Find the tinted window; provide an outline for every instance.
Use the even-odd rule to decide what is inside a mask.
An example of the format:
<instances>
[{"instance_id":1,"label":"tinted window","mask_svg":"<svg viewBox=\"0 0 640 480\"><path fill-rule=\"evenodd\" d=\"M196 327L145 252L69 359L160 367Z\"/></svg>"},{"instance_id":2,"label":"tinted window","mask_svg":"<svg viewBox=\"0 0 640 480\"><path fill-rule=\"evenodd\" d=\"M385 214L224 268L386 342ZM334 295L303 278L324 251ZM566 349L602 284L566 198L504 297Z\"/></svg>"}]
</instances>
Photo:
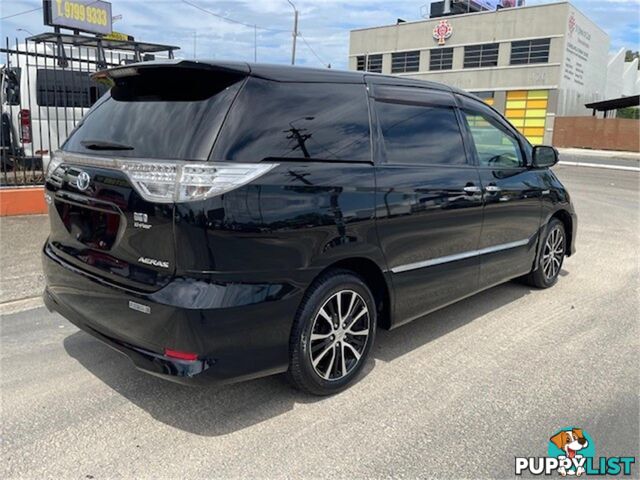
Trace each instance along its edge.
<instances>
[{"instance_id":1,"label":"tinted window","mask_svg":"<svg viewBox=\"0 0 640 480\"><path fill-rule=\"evenodd\" d=\"M480 166L497 167L520 167L524 164L520 147L518 142L512 133L508 131L491 117L485 114L475 111L463 110L464 116L470 129L478 156Z\"/></svg>"},{"instance_id":2,"label":"tinted window","mask_svg":"<svg viewBox=\"0 0 640 480\"><path fill-rule=\"evenodd\" d=\"M329 160L353 160L370 161L369 122L365 87L361 84L288 83L268 81L251 77L244 87L227 118L213 153L214 160L259 161L268 157L297 159L306 158Z\"/></svg>"},{"instance_id":3,"label":"tinted window","mask_svg":"<svg viewBox=\"0 0 640 480\"><path fill-rule=\"evenodd\" d=\"M104 147L98 148L122 156L163 159L205 160L209 155L221 123L242 82L240 76L209 71L162 67L152 68L139 69L138 75L120 79L107 95L97 103L79 124L64 145L64 150L83 153L98 153L95 144L117 144L130 149L110 150Z\"/></svg>"},{"instance_id":4,"label":"tinted window","mask_svg":"<svg viewBox=\"0 0 640 480\"><path fill-rule=\"evenodd\" d=\"M89 72L47 69L37 69L37 102L39 106L56 107L73 107L90 108L108 89L108 87L91 80Z\"/></svg>"},{"instance_id":5,"label":"tinted window","mask_svg":"<svg viewBox=\"0 0 640 480\"><path fill-rule=\"evenodd\" d=\"M391 163L460 165L466 163L466 159L459 127L454 110L450 108L409 105L376 101L376 112L382 135L387 161Z\"/></svg>"},{"instance_id":6,"label":"tinted window","mask_svg":"<svg viewBox=\"0 0 640 480\"><path fill-rule=\"evenodd\" d=\"M356 69L359 71L363 71L365 70L366 56L357 56L356 59Z\"/></svg>"}]
</instances>

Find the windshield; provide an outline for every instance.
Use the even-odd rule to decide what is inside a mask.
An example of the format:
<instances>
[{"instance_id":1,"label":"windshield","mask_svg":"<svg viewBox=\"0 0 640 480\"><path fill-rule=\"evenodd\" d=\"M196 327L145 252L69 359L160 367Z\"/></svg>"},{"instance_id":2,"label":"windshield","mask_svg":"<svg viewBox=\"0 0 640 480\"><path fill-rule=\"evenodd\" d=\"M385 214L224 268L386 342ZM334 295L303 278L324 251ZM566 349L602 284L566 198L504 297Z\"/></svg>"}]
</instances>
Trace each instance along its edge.
<instances>
[{"instance_id":1,"label":"windshield","mask_svg":"<svg viewBox=\"0 0 640 480\"><path fill-rule=\"evenodd\" d=\"M97 150L123 157L193 160L206 160L210 152L222 122L241 85L243 76L206 70L169 67L146 67L138 69L138 75L117 79L113 87L91 110L78 125L63 146L63 150L78 153L93 153Z\"/></svg>"}]
</instances>

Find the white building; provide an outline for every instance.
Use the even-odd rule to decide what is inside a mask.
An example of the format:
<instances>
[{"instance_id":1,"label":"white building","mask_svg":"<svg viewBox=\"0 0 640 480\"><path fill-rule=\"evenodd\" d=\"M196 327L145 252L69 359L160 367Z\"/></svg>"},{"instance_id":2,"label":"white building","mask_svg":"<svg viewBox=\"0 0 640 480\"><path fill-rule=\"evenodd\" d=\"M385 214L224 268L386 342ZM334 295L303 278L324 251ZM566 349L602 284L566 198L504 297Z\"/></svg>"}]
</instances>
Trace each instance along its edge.
<instances>
[{"instance_id":1,"label":"white building","mask_svg":"<svg viewBox=\"0 0 640 480\"><path fill-rule=\"evenodd\" d=\"M583 107L586 103L640 93L637 61L624 64L624 50L609 58L610 40L608 34L568 2L555 3L463 14L391 25L353 30L350 37L349 64L351 69L401 75L440 82L476 93L500 111L534 143L551 143L555 116L592 115L592 111Z\"/></svg>"}]
</instances>

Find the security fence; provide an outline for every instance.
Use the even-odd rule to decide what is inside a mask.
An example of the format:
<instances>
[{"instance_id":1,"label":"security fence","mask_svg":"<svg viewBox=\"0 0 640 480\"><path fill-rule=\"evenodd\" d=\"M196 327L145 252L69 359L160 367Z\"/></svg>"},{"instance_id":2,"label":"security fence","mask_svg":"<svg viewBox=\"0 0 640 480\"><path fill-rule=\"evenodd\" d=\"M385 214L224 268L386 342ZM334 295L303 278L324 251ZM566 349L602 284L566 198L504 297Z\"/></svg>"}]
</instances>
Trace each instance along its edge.
<instances>
[{"instance_id":1,"label":"security fence","mask_svg":"<svg viewBox=\"0 0 640 480\"><path fill-rule=\"evenodd\" d=\"M91 79L91 74L99 70L142 60L152 60L155 56L144 53L168 51L168 56L172 59L175 47L127 41L110 41L94 37L54 33L36 35L20 43L7 37L0 49L0 61L4 61L0 73L1 124L0 129L0 187L42 184L50 156L64 141L84 115L106 90L106 86Z\"/></svg>"}]
</instances>

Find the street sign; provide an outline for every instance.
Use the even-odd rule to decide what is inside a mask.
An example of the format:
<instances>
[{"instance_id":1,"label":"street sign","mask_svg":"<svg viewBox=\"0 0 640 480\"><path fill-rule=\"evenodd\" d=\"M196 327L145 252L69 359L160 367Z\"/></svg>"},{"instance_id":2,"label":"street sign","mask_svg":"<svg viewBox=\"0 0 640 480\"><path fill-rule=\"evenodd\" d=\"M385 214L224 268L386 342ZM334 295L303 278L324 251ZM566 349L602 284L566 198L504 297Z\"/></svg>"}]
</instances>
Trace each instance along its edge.
<instances>
[{"instance_id":1,"label":"street sign","mask_svg":"<svg viewBox=\"0 0 640 480\"><path fill-rule=\"evenodd\" d=\"M43 0L44 22L46 25L99 34L110 34L112 31L112 24L111 3L100 0Z\"/></svg>"}]
</instances>

